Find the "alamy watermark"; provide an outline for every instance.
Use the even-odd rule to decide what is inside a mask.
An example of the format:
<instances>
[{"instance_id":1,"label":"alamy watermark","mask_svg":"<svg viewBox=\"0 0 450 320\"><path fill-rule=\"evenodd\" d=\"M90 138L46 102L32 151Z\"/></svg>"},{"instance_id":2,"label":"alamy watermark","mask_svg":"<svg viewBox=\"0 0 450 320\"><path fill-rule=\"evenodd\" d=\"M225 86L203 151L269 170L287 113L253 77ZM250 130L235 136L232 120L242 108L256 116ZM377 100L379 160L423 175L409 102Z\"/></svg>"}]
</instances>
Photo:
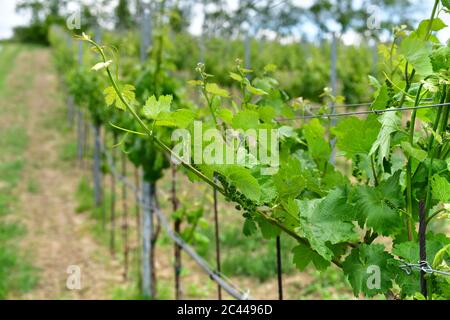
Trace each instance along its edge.
<instances>
[{"instance_id":1,"label":"alamy watermark","mask_svg":"<svg viewBox=\"0 0 450 320\"><path fill-rule=\"evenodd\" d=\"M379 266L377 265L371 265L367 267L366 272L369 275L366 282L366 285L368 289L380 289L381 287L381 271Z\"/></svg>"},{"instance_id":2,"label":"alamy watermark","mask_svg":"<svg viewBox=\"0 0 450 320\"><path fill-rule=\"evenodd\" d=\"M171 137L175 145L173 148L172 162L178 164L182 161L189 164L226 165L238 165L252 168L256 166L261 167L261 175L273 175L278 171L279 165L279 131L276 129L268 129L264 128L243 130L241 129L229 129L222 131L215 128L204 128L203 123L199 121L195 121L193 125L193 130L181 129L174 130Z\"/></svg>"},{"instance_id":3,"label":"alamy watermark","mask_svg":"<svg viewBox=\"0 0 450 320\"><path fill-rule=\"evenodd\" d=\"M381 27L381 10L379 6L375 5L369 5L367 9L367 13L369 14L366 25L369 30L379 30Z\"/></svg>"},{"instance_id":4,"label":"alamy watermark","mask_svg":"<svg viewBox=\"0 0 450 320\"><path fill-rule=\"evenodd\" d=\"M81 10L82 9L78 8L66 19L66 25L69 30L80 30L81 28Z\"/></svg>"},{"instance_id":5,"label":"alamy watermark","mask_svg":"<svg viewBox=\"0 0 450 320\"><path fill-rule=\"evenodd\" d=\"M82 286L81 285L81 269L79 266L75 265L71 265L67 267L66 273L70 275L67 278L66 285L67 289L72 290L81 290Z\"/></svg>"}]
</instances>

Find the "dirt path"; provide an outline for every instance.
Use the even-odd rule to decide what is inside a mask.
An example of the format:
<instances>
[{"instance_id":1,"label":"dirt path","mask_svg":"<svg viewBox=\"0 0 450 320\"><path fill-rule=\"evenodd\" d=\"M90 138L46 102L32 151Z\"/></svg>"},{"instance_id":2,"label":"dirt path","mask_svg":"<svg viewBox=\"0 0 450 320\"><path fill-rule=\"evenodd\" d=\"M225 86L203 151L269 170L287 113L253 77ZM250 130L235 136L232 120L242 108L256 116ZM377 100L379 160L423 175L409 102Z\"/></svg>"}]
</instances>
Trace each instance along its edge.
<instances>
[{"instance_id":1,"label":"dirt path","mask_svg":"<svg viewBox=\"0 0 450 320\"><path fill-rule=\"evenodd\" d=\"M92 223L86 215L76 215L75 207L74 191L82 174L79 170L58 165L59 148L64 142L53 121L65 121L55 117L64 105L56 74L53 69L50 51L45 49L35 49L21 53L9 77L13 81L18 77L31 79L31 83L27 86L26 91L20 93L21 102L27 107L25 123L29 141L26 153L26 165L22 181L19 187L20 220L26 227L27 233L22 242L23 249L30 253L32 262L39 270L39 284L33 291L20 298L29 299L107 299L112 297L111 290L113 286L121 283L121 269L117 262L109 258L107 250L93 239L87 226ZM81 290L68 290L66 284L68 276L67 270L69 266L79 266L81 271ZM32 180L34 187L29 187Z\"/></svg>"}]
</instances>

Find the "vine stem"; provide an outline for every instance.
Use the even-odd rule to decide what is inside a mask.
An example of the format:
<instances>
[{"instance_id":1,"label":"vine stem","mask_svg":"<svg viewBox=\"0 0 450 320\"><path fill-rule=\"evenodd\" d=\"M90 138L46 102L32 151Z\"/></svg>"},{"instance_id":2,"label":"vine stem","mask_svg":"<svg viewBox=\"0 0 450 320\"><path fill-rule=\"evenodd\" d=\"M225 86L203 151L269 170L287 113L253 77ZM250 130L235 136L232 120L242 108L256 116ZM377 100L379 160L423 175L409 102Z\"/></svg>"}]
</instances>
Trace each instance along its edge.
<instances>
[{"instance_id":1,"label":"vine stem","mask_svg":"<svg viewBox=\"0 0 450 320\"><path fill-rule=\"evenodd\" d=\"M152 130L148 127L135 110L128 102L123 96L109 68L110 67L106 67L107 74L110 81L114 89L120 100L126 107L126 108L138 122L142 128L151 139L163 150L167 152L184 166L195 174L201 179L210 185L218 190L223 194L224 190L212 180L184 160L176 154L164 143L154 135ZM90 39L88 40L84 40L92 44L100 53L105 64L107 61L105 54L102 48L95 42Z\"/></svg>"},{"instance_id":2,"label":"vine stem","mask_svg":"<svg viewBox=\"0 0 450 320\"><path fill-rule=\"evenodd\" d=\"M428 148L429 153L432 153L430 163L427 174L427 187L425 203L425 212L427 213L430 208L431 198L431 184L430 182L431 178L433 161L436 156L437 158L437 154L438 148L433 150L434 139L434 135L431 135ZM444 130L446 125L448 121L449 111L448 107L445 107L445 111L443 117L442 114L442 106L438 111L433 128L438 135ZM449 101L449 94L447 91L447 86L444 86L444 92L441 100L445 101ZM440 127L439 124L440 120L442 116L442 121Z\"/></svg>"},{"instance_id":3,"label":"vine stem","mask_svg":"<svg viewBox=\"0 0 450 320\"><path fill-rule=\"evenodd\" d=\"M414 68L411 72L411 74L409 78L408 75L408 63L407 61L405 68L405 78L406 82L405 89L402 95L401 100L399 105L402 106L406 98L406 95L411 85L411 81L412 81L415 75L416 71ZM431 16L430 17L427 29L424 40L427 41L431 35L433 21L435 17L439 0L435 0ZM392 57L392 53L391 51L391 55Z\"/></svg>"},{"instance_id":4,"label":"vine stem","mask_svg":"<svg viewBox=\"0 0 450 320\"><path fill-rule=\"evenodd\" d=\"M412 185L412 168L411 166L412 158L409 154L407 164L406 182L407 184L406 188L407 204L407 212L408 216L407 218L408 240L411 241L413 237L412 232L413 226L412 212L413 214ZM411 146L413 146L414 140L414 133L417 110L413 110L411 117L410 123L409 134L409 142ZM423 86L423 82L419 88L416 96L415 105L416 107L420 101L420 96Z\"/></svg>"},{"instance_id":5,"label":"vine stem","mask_svg":"<svg viewBox=\"0 0 450 320\"><path fill-rule=\"evenodd\" d=\"M185 161L171 150L168 146L154 135L152 130L148 127L135 110L123 96L116 82L113 77L109 67L106 66L107 76L120 100L125 106L128 111L129 111L145 132L156 144L161 149L169 154L182 164L187 169L196 175L205 182L214 188L223 195L226 195L224 189L193 166ZM271 224L277 227L298 241L310 247L309 241L306 239L301 237L296 233L285 226L276 219L261 211L256 211L259 215ZM86 41L95 47L99 51L103 61L106 65L107 61L105 53L101 46L89 38L86 37L81 39ZM341 262L333 258L332 262L338 267L342 268Z\"/></svg>"},{"instance_id":6,"label":"vine stem","mask_svg":"<svg viewBox=\"0 0 450 320\"><path fill-rule=\"evenodd\" d=\"M435 217L442 212L448 211L444 208L438 210L432 214L427 218L426 223L428 225L434 217Z\"/></svg>"}]
</instances>

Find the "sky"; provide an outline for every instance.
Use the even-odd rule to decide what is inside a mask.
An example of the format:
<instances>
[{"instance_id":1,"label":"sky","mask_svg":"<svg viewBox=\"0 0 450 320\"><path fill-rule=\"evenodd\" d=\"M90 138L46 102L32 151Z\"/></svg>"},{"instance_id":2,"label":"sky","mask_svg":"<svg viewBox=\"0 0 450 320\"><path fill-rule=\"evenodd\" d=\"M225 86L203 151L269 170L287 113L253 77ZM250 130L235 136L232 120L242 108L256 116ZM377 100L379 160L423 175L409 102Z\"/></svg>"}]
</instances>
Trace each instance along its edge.
<instances>
[{"instance_id":1,"label":"sky","mask_svg":"<svg viewBox=\"0 0 450 320\"><path fill-rule=\"evenodd\" d=\"M20 0L0 0L0 39L11 37L14 26L23 25L27 23L30 17L22 13L20 14L15 12L16 3ZM418 10L418 18L423 19L429 16L434 1L430 0L415 0L423 6L423 10ZM199 14L199 17L193 20L189 30L194 34L201 34L202 17ZM439 34L439 38L443 41L447 41L450 37L450 28L447 28ZM305 7L309 7L314 0L293 0L299 5ZM349 43L354 43L356 36L350 33L344 36L344 42ZM237 7L239 0L226 0L231 8ZM447 24L450 24L450 15L441 15L441 16ZM202 12L202 8L200 6L197 8L193 8L193 12ZM361 0L354 0L357 2Z\"/></svg>"}]
</instances>

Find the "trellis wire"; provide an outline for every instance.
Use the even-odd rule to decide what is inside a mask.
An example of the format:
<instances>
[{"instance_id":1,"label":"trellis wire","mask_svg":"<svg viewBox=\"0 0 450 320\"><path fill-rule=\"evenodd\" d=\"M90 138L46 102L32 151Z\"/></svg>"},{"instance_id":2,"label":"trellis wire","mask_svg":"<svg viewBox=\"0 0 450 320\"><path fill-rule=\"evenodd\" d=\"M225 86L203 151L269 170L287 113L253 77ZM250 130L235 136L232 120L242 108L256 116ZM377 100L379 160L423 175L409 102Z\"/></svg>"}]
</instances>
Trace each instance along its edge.
<instances>
[{"instance_id":1,"label":"trellis wire","mask_svg":"<svg viewBox=\"0 0 450 320\"><path fill-rule=\"evenodd\" d=\"M334 105L334 109L342 109L351 108L366 107L370 106L375 102L373 101L371 102L354 103L348 104L338 104ZM304 109L313 111L314 110L318 110L328 107L326 106L320 105L322 106L309 106L306 108ZM433 100L429 98L425 98L421 100L424 101L431 101Z\"/></svg>"},{"instance_id":2,"label":"trellis wire","mask_svg":"<svg viewBox=\"0 0 450 320\"><path fill-rule=\"evenodd\" d=\"M374 114L379 115L388 112L407 111L414 110L431 108L449 106L450 103L442 103L438 104L434 104L410 107L402 107L386 109L378 110L369 110L349 112L329 114L317 115L309 115L301 116L290 118L279 118L275 121L282 122L300 120L306 119L325 118L346 117L344 116L361 115Z\"/></svg>"},{"instance_id":3,"label":"trellis wire","mask_svg":"<svg viewBox=\"0 0 450 320\"><path fill-rule=\"evenodd\" d=\"M334 109L348 108L365 107L369 106L373 104L373 102L368 102L366 103L362 103L344 104L338 104L334 105ZM319 110L328 106L311 106L306 109L313 110Z\"/></svg>"},{"instance_id":4,"label":"trellis wire","mask_svg":"<svg viewBox=\"0 0 450 320\"><path fill-rule=\"evenodd\" d=\"M166 217L159 208L149 208L149 204L145 203L141 195L141 190L131 183L116 170L114 165L112 162L112 155L103 148L102 148L112 175L114 175L118 181L120 181L130 188L139 200L142 210L154 210L154 211L158 217L161 224L168 236L182 248L209 276L212 280L219 284L225 291L233 297L239 300L247 300L251 299L249 293L240 289L235 285L224 275L218 271L214 271L204 259L188 244L177 234L173 232Z\"/></svg>"},{"instance_id":5,"label":"trellis wire","mask_svg":"<svg viewBox=\"0 0 450 320\"><path fill-rule=\"evenodd\" d=\"M437 274L441 275L448 276L450 277L450 272L448 272L440 270L433 269L430 264L426 261L420 261L416 264L415 264L403 262L399 267L403 270L409 275L412 273L412 270L418 270L428 274Z\"/></svg>"}]
</instances>

